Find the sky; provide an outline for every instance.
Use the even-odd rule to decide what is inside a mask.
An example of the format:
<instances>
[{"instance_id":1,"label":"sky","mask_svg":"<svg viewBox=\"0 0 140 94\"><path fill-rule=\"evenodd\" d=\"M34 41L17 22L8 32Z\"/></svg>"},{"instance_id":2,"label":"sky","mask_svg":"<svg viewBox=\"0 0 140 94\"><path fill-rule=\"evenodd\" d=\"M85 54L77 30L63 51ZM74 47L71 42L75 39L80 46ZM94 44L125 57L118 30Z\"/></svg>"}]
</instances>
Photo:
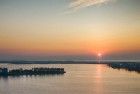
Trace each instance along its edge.
<instances>
[{"instance_id":1,"label":"sky","mask_svg":"<svg viewBox=\"0 0 140 94\"><path fill-rule=\"evenodd\" d=\"M97 60L97 54L102 53L103 59L110 60L140 60L140 4L140 0L0 0L0 60Z\"/></svg>"}]
</instances>

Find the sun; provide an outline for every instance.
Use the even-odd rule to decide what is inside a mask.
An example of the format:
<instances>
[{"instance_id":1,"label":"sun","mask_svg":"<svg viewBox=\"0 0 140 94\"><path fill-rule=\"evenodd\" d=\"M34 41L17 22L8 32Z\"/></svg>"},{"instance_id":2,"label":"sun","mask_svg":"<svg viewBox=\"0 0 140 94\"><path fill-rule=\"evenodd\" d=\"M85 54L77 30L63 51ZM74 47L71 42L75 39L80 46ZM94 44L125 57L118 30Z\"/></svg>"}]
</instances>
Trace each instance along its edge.
<instances>
[{"instance_id":1,"label":"sun","mask_svg":"<svg viewBox=\"0 0 140 94\"><path fill-rule=\"evenodd\" d=\"M99 58L100 57L103 55L100 53L97 54Z\"/></svg>"}]
</instances>

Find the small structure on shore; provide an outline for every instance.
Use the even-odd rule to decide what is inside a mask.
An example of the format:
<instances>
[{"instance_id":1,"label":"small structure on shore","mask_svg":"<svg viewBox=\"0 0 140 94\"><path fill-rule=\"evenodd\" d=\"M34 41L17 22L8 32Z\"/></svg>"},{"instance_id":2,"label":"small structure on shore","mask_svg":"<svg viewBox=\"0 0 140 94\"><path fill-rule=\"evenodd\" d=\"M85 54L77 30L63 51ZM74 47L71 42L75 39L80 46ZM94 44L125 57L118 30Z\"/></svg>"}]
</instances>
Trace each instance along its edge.
<instances>
[{"instance_id":1,"label":"small structure on shore","mask_svg":"<svg viewBox=\"0 0 140 94\"><path fill-rule=\"evenodd\" d=\"M21 69L23 68L18 69L8 70L8 68L0 68L0 76L14 76L29 75L42 75L53 74L51 75L56 74L62 74L66 73L64 70L64 68L39 68L25 69Z\"/></svg>"}]
</instances>

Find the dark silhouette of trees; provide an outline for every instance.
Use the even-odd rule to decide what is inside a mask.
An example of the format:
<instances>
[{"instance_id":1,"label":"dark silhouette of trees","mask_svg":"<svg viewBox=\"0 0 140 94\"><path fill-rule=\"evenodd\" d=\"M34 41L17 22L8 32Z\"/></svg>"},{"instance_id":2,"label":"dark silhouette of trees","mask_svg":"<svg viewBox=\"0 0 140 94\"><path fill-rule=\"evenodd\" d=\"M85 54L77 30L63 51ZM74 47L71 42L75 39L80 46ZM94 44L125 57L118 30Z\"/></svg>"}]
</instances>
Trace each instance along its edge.
<instances>
[{"instance_id":1,"label":"dark silhouette of trees","mask_svg":"<svg viewBox=\"0 0 140 94\"><path fill-rule=\"evenodd\" d=\"M135 71L139 73L140 73L140 63L129 63L123 62L125 63L122 62L120 63L111 63L107 64L108 66L113 68L116 69L124 69L130 71Z\"/></svg>"}]
</instances>

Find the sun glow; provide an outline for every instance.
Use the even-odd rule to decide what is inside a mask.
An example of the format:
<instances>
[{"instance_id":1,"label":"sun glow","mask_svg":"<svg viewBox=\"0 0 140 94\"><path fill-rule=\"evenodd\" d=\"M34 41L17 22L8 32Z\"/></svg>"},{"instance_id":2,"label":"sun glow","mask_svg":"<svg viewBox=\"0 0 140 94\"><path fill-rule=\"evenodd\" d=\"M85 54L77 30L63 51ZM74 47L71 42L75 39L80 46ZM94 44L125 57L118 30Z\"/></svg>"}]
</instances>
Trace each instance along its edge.
<instances>
[{"instance_id":1,"label":"sun glow","mask_svg":"<svg viewBox=\"0 0 140 94\"><path fill-rule=\"evenodd\" d=\"M100 53L98 53L98 57L101 57L103 55Z\"/></svg>"},{"instance_id":2,"label":"sun glow","mask_svg":"<svg viewBox=\"0 0 140 94\"><path fill-rule=\"evenodd\" d=\"M98 63L100 63L102 59L102 53L98 53L97 56L98 54Z\"/></svg>"}]
</instances>

